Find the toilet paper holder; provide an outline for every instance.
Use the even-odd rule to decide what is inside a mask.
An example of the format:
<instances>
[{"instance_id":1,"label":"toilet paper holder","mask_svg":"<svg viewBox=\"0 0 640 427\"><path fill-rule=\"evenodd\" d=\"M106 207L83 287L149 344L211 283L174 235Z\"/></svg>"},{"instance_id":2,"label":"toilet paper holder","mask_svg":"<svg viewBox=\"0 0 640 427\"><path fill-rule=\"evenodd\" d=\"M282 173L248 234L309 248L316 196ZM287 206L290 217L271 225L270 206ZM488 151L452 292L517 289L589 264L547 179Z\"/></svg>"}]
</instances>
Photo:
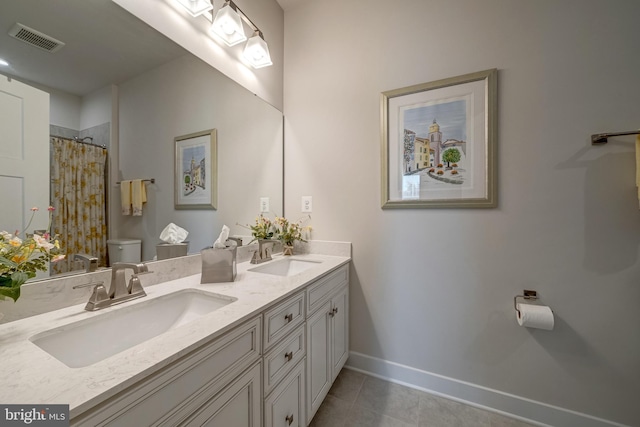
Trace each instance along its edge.
<instances>
[{"instance_id":1,"label":"toilet paper holder","mask_svg":"<svg viewBox=\"0 0 640 427\"><path fill-rule=\"evenodd\" d=\"M518 298L522 298L526 300L536 300L538 299L537 292L533 290L524 290L522 295L516 295L514 298L514 308L518 314L519 317L521 315L520 311L517 306L517 300Z\"/></svg>"}]
</instances>

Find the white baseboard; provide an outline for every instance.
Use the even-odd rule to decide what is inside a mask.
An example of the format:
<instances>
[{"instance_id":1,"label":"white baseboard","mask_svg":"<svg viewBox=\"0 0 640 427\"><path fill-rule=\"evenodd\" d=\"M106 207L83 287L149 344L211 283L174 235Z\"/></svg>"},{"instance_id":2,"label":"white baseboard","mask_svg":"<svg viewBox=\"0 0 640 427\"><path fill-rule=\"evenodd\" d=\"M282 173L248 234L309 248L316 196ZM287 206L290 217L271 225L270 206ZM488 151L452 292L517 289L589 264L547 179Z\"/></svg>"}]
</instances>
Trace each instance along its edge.
<instances>
[{"instance_id":1,"label":"white baseboard","mask_svg":"<svg viewBox=\"0 0 640 427\"><path fill-rule=\"evenodd\" d=\"M355 352L351 352L345 367L357 371L383 379L481 408L506 415L539 426L566 427L629 427L618 423L536 401L447 377Z\"/></svg>"}]
</instances>

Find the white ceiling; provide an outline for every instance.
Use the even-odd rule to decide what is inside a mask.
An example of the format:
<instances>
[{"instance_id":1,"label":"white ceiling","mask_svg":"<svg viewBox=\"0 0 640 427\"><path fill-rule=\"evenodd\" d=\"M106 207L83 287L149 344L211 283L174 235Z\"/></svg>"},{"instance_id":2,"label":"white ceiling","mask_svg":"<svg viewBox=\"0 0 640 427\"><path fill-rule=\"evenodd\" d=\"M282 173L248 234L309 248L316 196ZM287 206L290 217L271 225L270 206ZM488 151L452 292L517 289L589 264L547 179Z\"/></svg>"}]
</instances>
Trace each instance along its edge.
<instances>
[{"instance_id":1,"label":"white ceiling","mask_svg":"<svg viewBox=\"0 0 640 427\"><path fill-rule=\"evenodd\" d=\"M117 84L187 53L184 49L124 10L110 0L0 0L0 57L8 61L11 67L0 67L0 74L7 74L81 96L111 84ZM18 22L64 42L65 46L57 52L52 53L41 50L11 37L7 33Z\"/></svg>"}]
</instances>

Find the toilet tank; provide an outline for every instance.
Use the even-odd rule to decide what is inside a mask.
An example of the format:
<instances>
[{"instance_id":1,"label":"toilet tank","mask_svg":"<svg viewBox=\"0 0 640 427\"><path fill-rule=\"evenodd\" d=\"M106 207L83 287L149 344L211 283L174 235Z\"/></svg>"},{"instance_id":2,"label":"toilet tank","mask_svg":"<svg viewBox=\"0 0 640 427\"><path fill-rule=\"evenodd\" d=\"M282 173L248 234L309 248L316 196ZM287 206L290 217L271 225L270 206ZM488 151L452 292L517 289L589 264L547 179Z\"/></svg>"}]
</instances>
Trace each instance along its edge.
<instances>
[{"instance_id":1,"label":"toilet tank","mask_svg":"<svg viewBox=\"0 0 640 427\"><path fill-rule=\"evenodd\" d=\"M111 266L115 262L139 263L141 260L141 239L134 239L122 238L120 239L113 239L107 240L109 258Z\"/></svg>"}]
</instances>

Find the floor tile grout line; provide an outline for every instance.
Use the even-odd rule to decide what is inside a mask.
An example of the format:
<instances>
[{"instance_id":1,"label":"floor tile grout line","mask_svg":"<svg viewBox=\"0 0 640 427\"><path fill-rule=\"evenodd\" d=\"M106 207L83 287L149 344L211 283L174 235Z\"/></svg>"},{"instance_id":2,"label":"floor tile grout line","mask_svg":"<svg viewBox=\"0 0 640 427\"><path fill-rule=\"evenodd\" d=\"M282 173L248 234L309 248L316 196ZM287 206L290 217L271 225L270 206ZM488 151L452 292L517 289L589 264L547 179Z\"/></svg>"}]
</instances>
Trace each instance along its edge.
<instances>
[{"instance_id":1,"label":"floor tile grout line","mask_svg":"<svg viewBox=\"0 0 640 427\"><path fill-rule=\"evenodd\" d=\"M356 404L358 397L359 396L362 389L363 385L366 380L366 377L364 377L361 382L355 395L355 397L351 403L347 412L347 415L344 421L343 427L347 427L346 422L349 418L353 409Z\"/></svg>"}]
</instances>

